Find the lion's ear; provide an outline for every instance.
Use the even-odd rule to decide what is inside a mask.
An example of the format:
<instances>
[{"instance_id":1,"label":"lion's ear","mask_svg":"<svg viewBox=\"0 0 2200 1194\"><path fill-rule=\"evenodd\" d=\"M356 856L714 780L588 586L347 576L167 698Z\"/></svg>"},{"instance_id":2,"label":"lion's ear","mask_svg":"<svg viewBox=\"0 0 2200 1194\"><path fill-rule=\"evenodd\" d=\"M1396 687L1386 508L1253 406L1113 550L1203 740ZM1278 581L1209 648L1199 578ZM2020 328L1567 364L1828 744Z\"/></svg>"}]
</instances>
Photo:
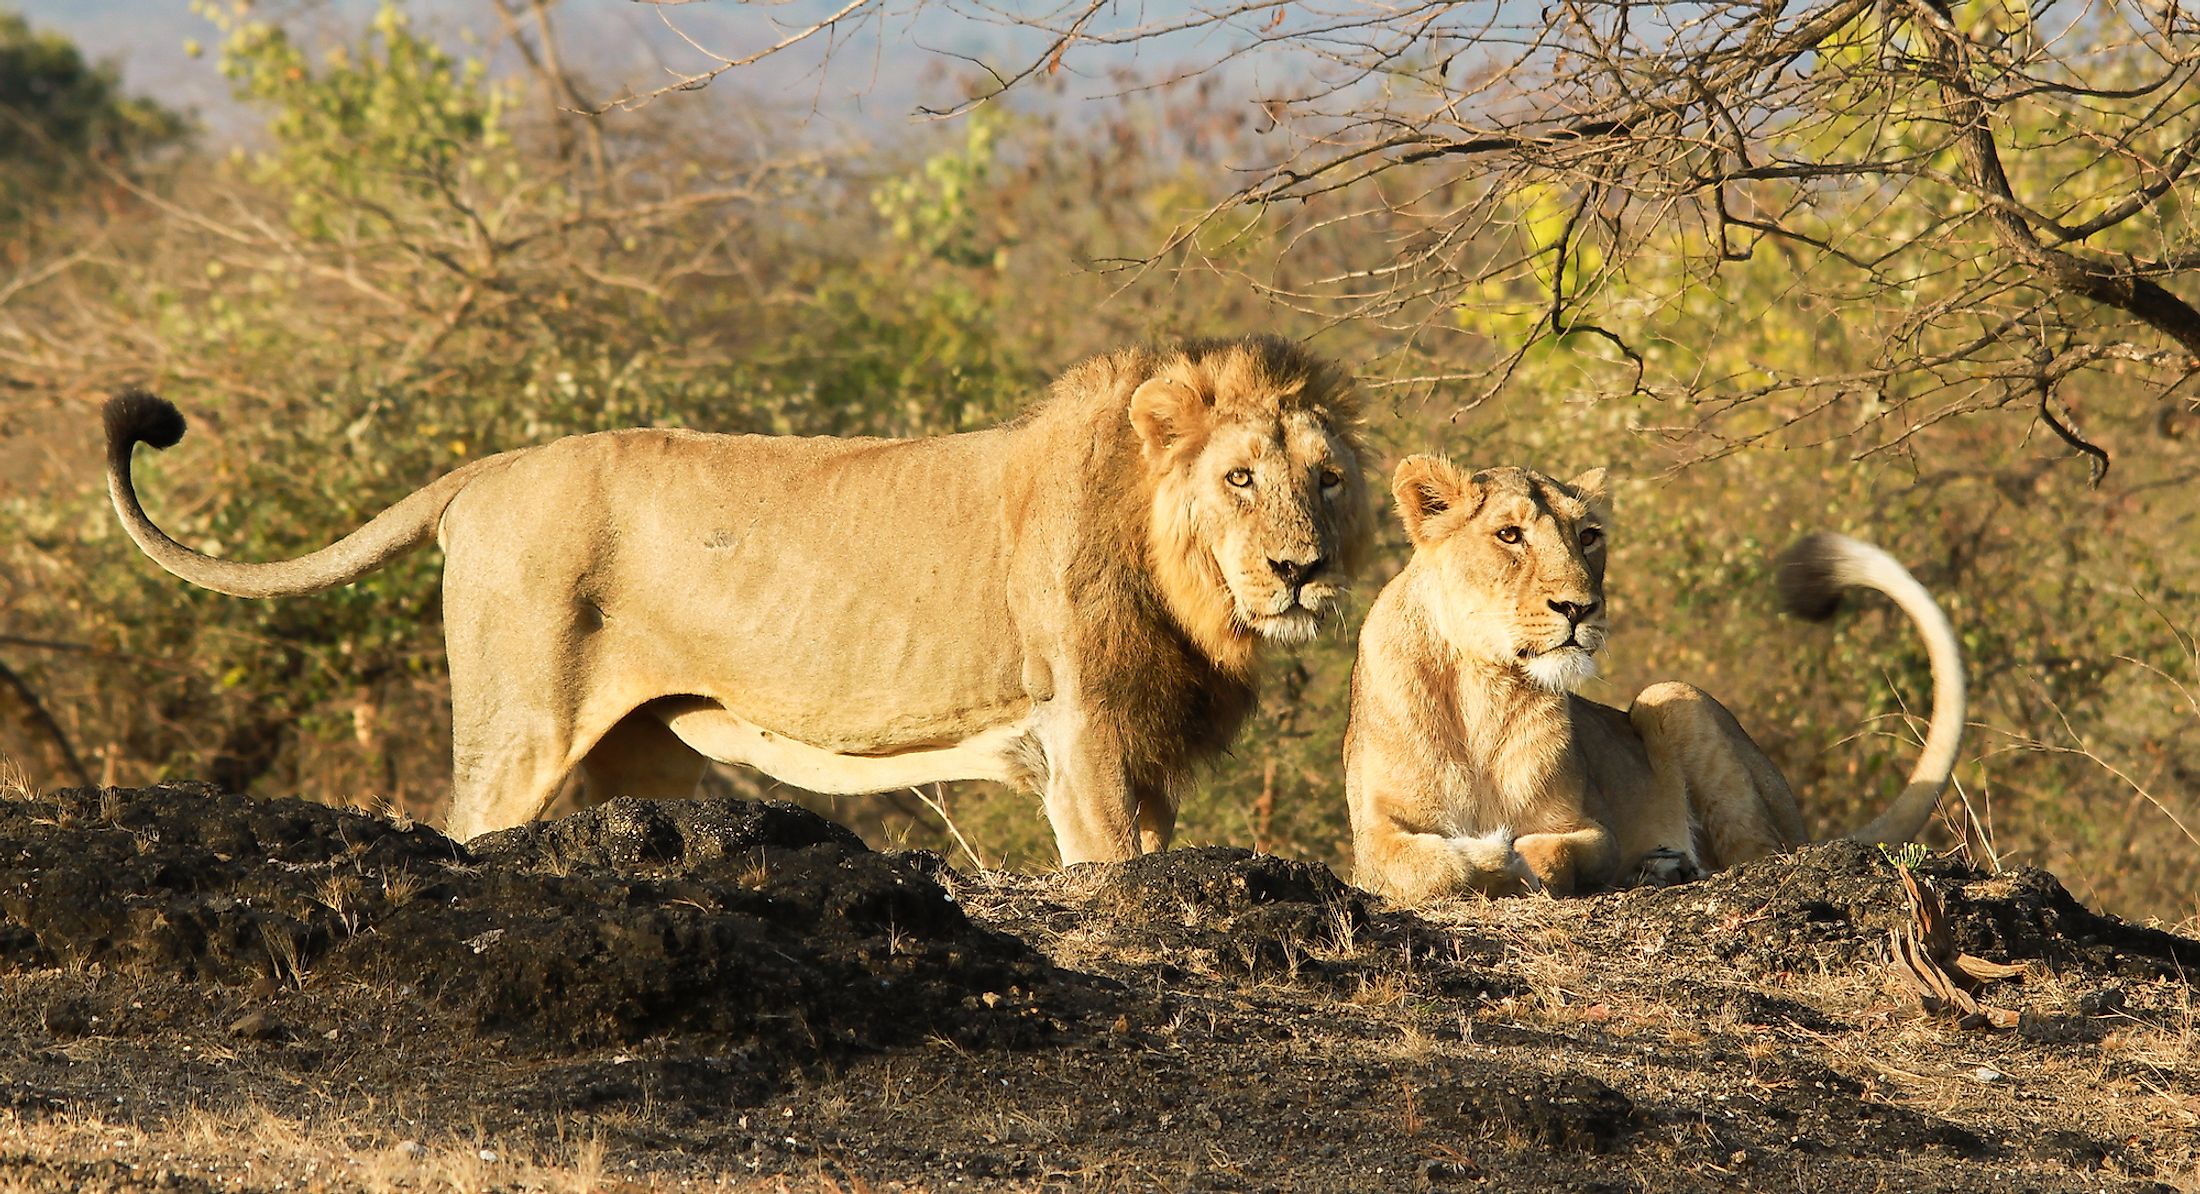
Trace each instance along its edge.
<instances>
[{"instance_id":1,"label":"lion's ear","mask_svg":"<svg viewBox=\"0 0 2200 1194\"><path fill-rule=\"evenodd\" d=\"M1587 471L1568 481L1567 485L1588 505L1601 505L1608 500L1608 472L1606 468L1599 467Z\"/></svg>"},{"instance_id":2,"label":"lion's ear","mask_svg":"<svg viewBox=\"0 0 2200 1194\"><path fill-rule=\"evenodd\" d=\"M1204 433L1208 422L1208 409L1191 390L1175 381L1155 376L1142 383L1131 397L1130 417L1148 463L1159 463L1181 444Z\"/></svg>"},{"instance_id":3,"label":"lion's ear","mask_svg":"<svg viewBox=\"0 0 2200 1194\"><path fill-rule=\"evenodd\" d=\"M1589 470L1566 482L1567 487L1573 491L1586 506L1601 509L1609 506L1609 493L1607 469L1599 467Z\"/></svg>"},{"instance_id":4,"label":"lion's ear","mask_svg":"<svg viewBox=\"0 0 2200 1194\"><path fill-rule=\"evenodd\" d=\"M1401 519L1415 546L1424 546L1433 540L1427 533L1429 523L1450 510L1469 504L1469 490L1475 483L1448 460L1433 455L1412 455L1400 462L1393 475L1392 487Z\"/></svg>"}]
</instances>

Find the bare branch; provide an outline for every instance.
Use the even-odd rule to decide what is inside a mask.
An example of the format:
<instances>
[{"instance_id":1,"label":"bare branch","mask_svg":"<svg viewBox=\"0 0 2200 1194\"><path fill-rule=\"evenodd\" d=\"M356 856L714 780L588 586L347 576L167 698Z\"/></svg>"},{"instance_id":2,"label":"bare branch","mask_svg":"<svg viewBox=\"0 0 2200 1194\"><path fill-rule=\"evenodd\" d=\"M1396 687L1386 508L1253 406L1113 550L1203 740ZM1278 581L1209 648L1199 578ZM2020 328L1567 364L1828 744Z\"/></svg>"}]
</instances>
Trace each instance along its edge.
<instances>
[{"instance_id":1,"label":"bare branch","mask_svg":"<svg viewBox=\"0 0 2200 1194\"><path fill-rule=\"evenodd\" d=\"M578 108L585 115L600 115L613 109L631 110L667 94L697 90L730 71L759 62L806 42L817 34L835 29L844 21L865 9L877 6L881 0L850 0L831 15L791 33L769 47L741 57L725 57L712 53L674 26L669 17L664 19L665 25L696 51L717 59L719 64L706 70L680 76L675 81L639 95L629 94L597 106ZM668 0L649 0L663 7ZM684 0L669 0L675 4Z\"/></svg>"},{"instance_id":2,"label":"bare branch","mask_svg":"<svg viewBox=\"0 0 2200 1194\"><path fill-rule=\"evenodd\" d=\"M1996 206L1988 216L2002 246L2019 260L2039 271L2054 287L2130 313L2180 343L2200 362L2200 311L2130 267L2093 260L2041 244L2028 221L2011 209ZM1958 128L1958 145L1974 185L1987 194L2015 202L1994 138L1987 105L1969 81L1968 40L1954 25L1944 0L1911 0L1921 26L1934 40L1942 90L1949 97L1951 114Z\"/></svg>"}]
</instances>

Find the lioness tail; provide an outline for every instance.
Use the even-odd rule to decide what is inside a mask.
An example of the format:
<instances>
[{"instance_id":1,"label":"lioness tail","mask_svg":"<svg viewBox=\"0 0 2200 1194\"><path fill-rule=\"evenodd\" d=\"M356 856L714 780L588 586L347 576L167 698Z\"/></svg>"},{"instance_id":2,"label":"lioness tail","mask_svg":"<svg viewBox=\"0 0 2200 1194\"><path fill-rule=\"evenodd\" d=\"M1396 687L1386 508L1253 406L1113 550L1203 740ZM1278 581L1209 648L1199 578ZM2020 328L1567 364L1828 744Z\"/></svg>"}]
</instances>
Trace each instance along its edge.
<instances>
[{"instance_id":1,"label":"lioness tail","mask_svg":"<svg viewBox=\"0 0 2200 1194\"><path fill-rule=\"evenodd\" d=\"M1911 618L1925 642L1933 681L1932 707L1924 748L1901 793L1881 816L1846 837L1861 842L1902 843L1923 830L1952 774L1966 717L1966 684L1959 644L1949 622L1928 591L1894 558L1871 544L1833 533L1817 532L1804 537L1782 554L1776 578L1784 607L1793 615L1823 621L1839 610L1844 592L1851 587L1871 588L1889 596Z\"/></svg>"},{"instance_id":2,"label":"lioness tail","mask_svg":"<svg viewBox=\"0 0 2200 1194\"><path fill-rule=\"evenodd\" d=\"M217 559L181 545L152 523L141 507L131 477L132 448L140 441L162 450L179 442L187 428L184 418L172 404L143 390L131 389L110 398L101 411L107 437L107 477L110 496L124 529L145 554L170 573L197 585L235 596L260 598L311 593L353 581L432 538L443 510L487 460L475 461L398 501L352 534L323 549L294 560L268 563L247 563Z\"/></svg>"}]
</instances>

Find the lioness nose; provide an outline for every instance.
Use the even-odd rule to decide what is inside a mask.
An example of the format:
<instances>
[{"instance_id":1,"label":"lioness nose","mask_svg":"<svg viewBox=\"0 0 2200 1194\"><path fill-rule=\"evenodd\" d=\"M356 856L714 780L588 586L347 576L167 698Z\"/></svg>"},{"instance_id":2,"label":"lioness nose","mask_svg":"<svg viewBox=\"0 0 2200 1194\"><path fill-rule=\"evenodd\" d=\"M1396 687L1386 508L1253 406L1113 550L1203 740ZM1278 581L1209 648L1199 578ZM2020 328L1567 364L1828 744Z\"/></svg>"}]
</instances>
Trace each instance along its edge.
<instances>
[{"instance_id":1,"label":"lioness nose","mask_svg":"<svg viewBox=\"0 0 2200 1194\"><path fill-rule=\"evenodd\" d=\"M1567 618L1570 624L1579 624L1595 612L1599 603L1595 602L1581 603L1551 600L1547 602L1550 608Z\"/></svg>"},{"instance_id":2,"label":"lioness nose","mask_svg":"<svg viewBox=\"0 0 2200 1194\"><path fill-rule=\"evenodd\" d=\"M1322 569L1326 562L1321 556L1305 561L1272 558L1268 561L1272 570L1285 584L1295 586L1303 584L1314 576Z\"/></svg>"}]
</instances>

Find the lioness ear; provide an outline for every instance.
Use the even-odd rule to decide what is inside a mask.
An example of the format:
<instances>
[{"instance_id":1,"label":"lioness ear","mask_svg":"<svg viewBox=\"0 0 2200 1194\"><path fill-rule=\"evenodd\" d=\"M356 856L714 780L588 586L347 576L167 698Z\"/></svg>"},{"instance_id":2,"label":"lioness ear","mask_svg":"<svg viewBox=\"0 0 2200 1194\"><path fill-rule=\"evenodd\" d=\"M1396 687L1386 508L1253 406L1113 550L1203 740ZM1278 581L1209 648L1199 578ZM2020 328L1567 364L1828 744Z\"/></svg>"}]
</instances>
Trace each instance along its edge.
<instances>
[{"instance_id":1,"label":"lioness ear","mask_svg":"<svg viewBox=\"0 0 2200 1194\"><path fill-rule=\"evenodd\" d=\"M1143 454L1149 463L1158 463L1182 443L1203 433L1207 425L1207 409L1195 394L1180 383L1156 376L1142 383L1131 396L1130 419L1141 443Z\"/></svg>"},{"instance_id":2,"label":"lioness ear","mask_svg":"<svg viewBox=\"0 0 2200 1194\"><path fill-rule=\"evenodd\" d=\"M1587 506L1602 508L1608 504L1609 494L1607 480L1607 469L1600 467L1584 472L1566 483Z\"/></svg>"},{"instance_id":3,"label":"lioness ear","mask_svg":"<svg viewBox=\"0 0 2200 1194\"><path fill-rule=\"evenodd\" d=\"M1393 475L1392 489L1401 519L1410 538L1417 547L1431 543L1428 524L1448 511L1469 504L1469 489L1474 483L1447 460L1433 455L1412 455L1400 462Z\"/></svg>"}]
</instances>

